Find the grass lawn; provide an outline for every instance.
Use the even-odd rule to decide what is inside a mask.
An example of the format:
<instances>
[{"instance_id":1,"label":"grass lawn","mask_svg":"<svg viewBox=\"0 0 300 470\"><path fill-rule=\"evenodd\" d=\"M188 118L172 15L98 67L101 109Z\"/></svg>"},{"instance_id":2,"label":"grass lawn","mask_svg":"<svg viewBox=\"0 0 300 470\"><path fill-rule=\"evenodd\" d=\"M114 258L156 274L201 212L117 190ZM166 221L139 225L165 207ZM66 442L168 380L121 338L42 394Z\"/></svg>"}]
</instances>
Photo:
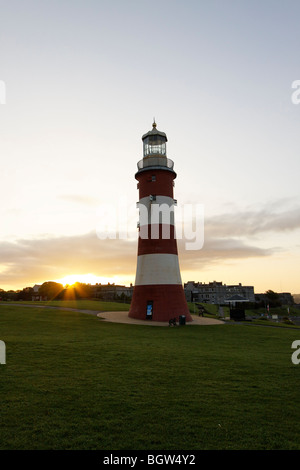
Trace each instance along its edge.
<instances>
[{"instance_id":1,"label":"grass lawn","mask_svg":"<svg viewBox=\"0 0 300 470\"><path fill-rule=\"evenodd\" d=\"M17 301L18 305L26 304L27 305L32 305L36 307L40 306L52 306L66 308L70 308L86 310L105 311L129 311L130 305L125 303L117 302L113 302L93 300L52 300L50 301ZM12 304L17 302L11 302ZM9 302L6 303L9 305Z\"/></svg>"},{"instance_id":2,"label":"grass lawn","mask_svg":"<svg viewBox=\"0 0 300 470\"><path fill-rule=\"evenodd\" d=\"M9 305L0 305L0 339L6 342L6 365L0 365L1 383L0 426L0 449L66 449L143 450L262 449L300 449L300 425L299 381L300 367L291 363L291 343L300 337L298 330L233 324L208 326L183 326L175 328L118 324L100 321L96 316L62 310L16 307Z\"/></svg>"}]
</instances>

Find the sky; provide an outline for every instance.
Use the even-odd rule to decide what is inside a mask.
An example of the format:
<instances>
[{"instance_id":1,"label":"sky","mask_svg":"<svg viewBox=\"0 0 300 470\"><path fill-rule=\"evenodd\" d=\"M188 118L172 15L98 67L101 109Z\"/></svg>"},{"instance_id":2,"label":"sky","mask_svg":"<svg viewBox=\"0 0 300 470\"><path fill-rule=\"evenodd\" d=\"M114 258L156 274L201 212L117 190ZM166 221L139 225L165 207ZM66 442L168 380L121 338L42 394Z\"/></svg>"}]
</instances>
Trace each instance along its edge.
<instances>
[{"instance_id":1,"label":"sky","mask_svg":"<svg viewBox=\"0 0 300 470\"><path fill-rule=\"evenodd\" d=\"M178 242L182 281L208 282L215 280L228 284L253 285L257 293L271 289L278 292L300 293L300 131L300 104L294 98L292 84L300 78L298 46L300 39L299 19L300 5L298 0L128 0L11 0L1 1L0 56L0 155L1 162L0 207L0 289L18 289L51 280L94 282L134 283L137 251L137 214L135 207L138 197L135 175L138 161L142 158L142 135L151 130L154 116L158 129L168 134L167 155L173 160L176 173L175 197L180 205L202 205L204 212L204 243L200 250L187 250L184 238ZM103 223L102 210L109 203L128 215L128 239L99 238L99 227Z\"/></svg>"}]
</instances>

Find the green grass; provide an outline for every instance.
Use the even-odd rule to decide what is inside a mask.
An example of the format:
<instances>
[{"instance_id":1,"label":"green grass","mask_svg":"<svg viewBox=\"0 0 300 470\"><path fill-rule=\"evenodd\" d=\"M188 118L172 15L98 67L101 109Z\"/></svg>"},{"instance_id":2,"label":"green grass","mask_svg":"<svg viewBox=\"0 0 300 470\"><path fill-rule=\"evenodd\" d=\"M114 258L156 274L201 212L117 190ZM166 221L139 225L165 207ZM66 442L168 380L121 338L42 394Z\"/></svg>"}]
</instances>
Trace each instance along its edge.
<instances>
[{"instance_id":1,"label":"green grass","mask_svg":"<svg viewBox=\"0 0 300 470\"><path fill-rule=\"evenodd\" d=\"M204 316L208 317L211 316L215 317L219 317L219 306L214 304L198 303L188 302L188 305L190 313L198 315L198 309L197 305L202 305L202 306L205 310ZM223 306L223 311L225 316L229 316L230 312L229 311L229 307L225 306Z\"/></svg>"},{"instance_id":2,"label":"green grass","mask_svg":"<svg viewBox=\"0 0 300 470\"><path fill-rule=\"evenodd\" d=\"M1 381L0 426L0 449L78 449L131 450L255 449L300 449L299 367L291 363L291 343L300 337L296 330L277 328L250 327L243 325L185 326L175 328L118 324L104 322L93 316L69 311L0 305L0 339L6 342L8 364L0 366Z\"/></svg>"},{"instance_id":3,"label":"green grass","mask_svg":"<svg viewBox=\"0 0 300 470\"><path fill-rule=\"evenodd\" d=\"M280 307L273 307L269 309L269 315L277 315L281 317L285 317L300 316L300 309L296 307L292 306L282 306ZM266 308L259 308L257 309L246 309L246 315L260 315L262 314L266 316L267 312ZM288 311L288 307L289 309L289 314Z\"/></svg>"},{"instance_id":4,"label":"green grass","mask_svg":"<svg viewBox=\"0 0 300 470\"><path fill-rule=\"evenodd\" d=\"M129 311L130 305L125 303L104 301L92 300L54 300L50 301L18 301L17 303L21 305L23 304L30 305L32 304L36 307L40 305L43 306L52 306L66 308L71 308L83 310L106 311ZM10 303L16 303L15 301ZM6 303L9 305L9 302Z\"/></svg>"},{"instance_id":5,"label":"green grass","mask_svg":"<svg viewBox=\"0 0 300 470\"><path fill-rule=\"evenodd\" d=\"M283 328L287 328L300 329L300 326L287 322L283 321L279 321L277 322L273 320L273 321L269 319L265 318L261 318L263 319L257 319L251 320L251 324L254 325L278 327Z\"/></svg>"}]
</instances>

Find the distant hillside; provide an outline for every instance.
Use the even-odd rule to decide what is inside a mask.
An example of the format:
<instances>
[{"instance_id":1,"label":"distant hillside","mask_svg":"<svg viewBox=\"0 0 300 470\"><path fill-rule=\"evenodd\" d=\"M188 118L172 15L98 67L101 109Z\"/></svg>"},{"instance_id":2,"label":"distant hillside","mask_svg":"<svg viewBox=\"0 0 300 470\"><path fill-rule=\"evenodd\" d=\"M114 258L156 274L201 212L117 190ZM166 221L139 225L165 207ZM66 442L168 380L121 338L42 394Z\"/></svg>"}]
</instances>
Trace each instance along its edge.
<instances>
[{"instance_id":1,"label":"distant hillside","mask_svg":"<svg viewBox=\"0 0 300 470\"><path fill-rule=\"evenodd\" d=\"M299 304L300 302L300 294L292 294L294 299L295 303Z\"/></svg>"}]
</instances>

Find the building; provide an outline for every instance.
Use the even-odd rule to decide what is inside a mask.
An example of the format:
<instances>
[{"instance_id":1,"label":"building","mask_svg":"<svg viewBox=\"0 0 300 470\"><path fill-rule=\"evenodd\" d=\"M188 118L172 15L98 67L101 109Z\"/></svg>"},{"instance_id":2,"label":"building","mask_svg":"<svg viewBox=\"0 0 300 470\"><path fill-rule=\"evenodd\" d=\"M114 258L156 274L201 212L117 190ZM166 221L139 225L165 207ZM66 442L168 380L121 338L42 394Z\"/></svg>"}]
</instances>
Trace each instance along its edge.
<instances>
[{"instance_id":1,"label":"building","mask_svg":"<svg viewBox=\"0 0 300 470\"><path fill-rule=\"evenodd\" d=\"M184 321L192 321L184 293L180 272L177 247L177 241L175 236L174 209L175 202L173 193L174 181L177 175L173 169L174 165L173 161L167 158L166 147L167 138L166 134L157 130L155 121L152 130L142 136L143 146L143 159L137 163L138 170L134 177L138 180L139 198L139 218L138 227L139 231L136 276L129 317L159 321L168 321L175 318L179 321L184 318Z\"/></svg>"},{"instance_id":2,"label":"building","mask_svg":"<svg viewBox=\"0 0 300 470\"><path fill-rule=\"evenodd\" d=\"M132 285L129 287L122 285L117 285L108 283L107 285L101 284L97 284L93 286L94 297L103 300L111 301L114 300L127 300L132 298L133 289Z\"/></svg>"},{"instance_id":3,"label":"building","mask_svg":"<svg viewBox=\"0 0 300 470\"><path fill-rule=\"evenodd\" d=\"M39 288L42 286L40 285L35 284L33 287L32 300L33 301L47 301L47 297L39 294Z\"/></svg>"},{"instance_id":4,"label":"building","mask_svg":"<svg viewBox=\"0 0 300 470\"><path fill-rule=\"evenodd\" d=\"M190 281L184 284L184 289L187 301L194 302L214 304L222 304L227 303L229 299L233 298L234 296L238 296L245 301L246 300L250 302L255 302L254 287L252 286L244 286L240 283L237 285L227 285L220 282L215 281L207 283Z\"/></svg>"}]
</instances>

